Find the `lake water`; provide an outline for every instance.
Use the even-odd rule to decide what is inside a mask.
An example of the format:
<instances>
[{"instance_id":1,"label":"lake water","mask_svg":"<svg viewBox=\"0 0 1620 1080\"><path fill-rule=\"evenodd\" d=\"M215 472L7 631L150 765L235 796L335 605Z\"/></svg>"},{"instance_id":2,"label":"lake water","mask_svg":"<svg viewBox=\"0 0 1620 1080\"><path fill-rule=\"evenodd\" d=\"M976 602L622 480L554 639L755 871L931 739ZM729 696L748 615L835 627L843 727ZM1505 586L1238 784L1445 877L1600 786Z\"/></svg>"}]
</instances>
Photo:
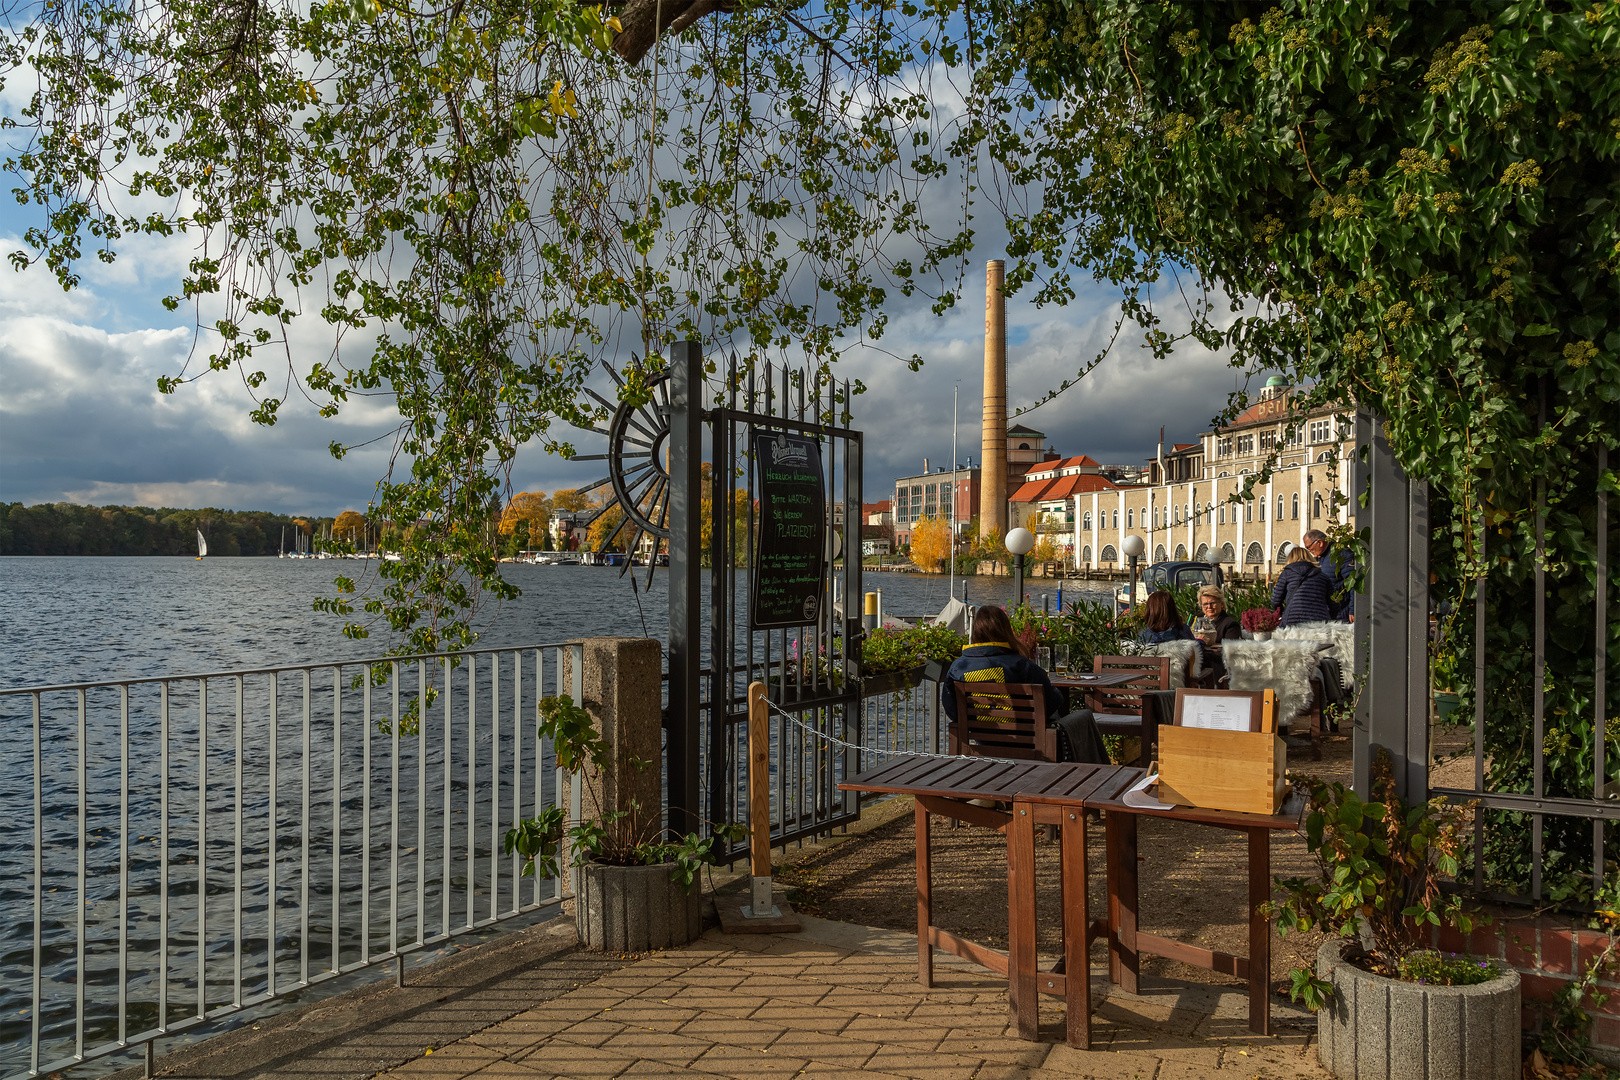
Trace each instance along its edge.
<instances>
[{"instance_id":1,"label":"lake water","mask_svg":"<svg viewBox=\"0 0 1620 1080\"><path fill-rule=\"evenodd\" d=\"M350 661L386 655L391 644L383 633L361 641L343 638L339 618L311 610L314 598L332 594L332 579L339 572L376 585L374 567L357 561L191 558L0 558L0 689ZM342 849L344 873L367 861L367 842L350 834L363 809L354 789L369 762L372 787L388 791L390 769L410 778L421 767L445 782L397 808L406 826L430 808L415 844L447 855L437 870L430 860L420 879L430 902L450 891L469 912L489 894L492 869L457 870L446 836L464 837L469 864L492 867L494 825L473 835L460 822L493 821L486 775L475 785L463 780L460 743L452 772L438 747L416 747L379 740L357 715L356 694L348 694L341 756L318 729L314 768L315 808L307 822L299 818L299 761L295 676L281 677L285 710L278 724L287 769L277 782L277 798L251 778L238 802L228 685L216 685L209 719L208 926L227 928L232 890L228 868L237 829L250 839L270 836L266 803L277 806L276 828L290 837L307 827L321 851ZM91 796L86 835L87 886L76 886L78 766L71 693L48 696L59 733L42 747L46 839L43 1018L46 1060L72 1050L72 1003L79 982L70 945L78 921L93 958L83 982L100 1005L90 1010L86 1045L117 1036L106 1001L116 975L120 768L116 693L91 692L88 719L87 789L111 798ZM0 699L0 1076L26 1067L33 989L33 753L28 695ZM666 575L660 570L649 593L608 567L507 566L503 570L523 595L478 611L475 621L483 649L561 642L582 636L648 634L663 641L667 630ZM131 1031L148 1027L154 1017L151 973L140 964L159 942L153 777L155 687L131 694L130 860ZM168 933L172 941L199 931L194 908L197 819L180 810L172 822ZM947 601L947 579L879 572L865 575L865 589L882 589L886 612L913 617L937 612ZM175 683L170 796L180 805L198 797L196 769L183 763L187 749L197 746L195 686ZM338 855L312 868L310 896L317 908L330 895L345 911L364 906L365 889L336 888ZM248 700L245 758L262 766L266 743L276 747L260 701ZM1004 603L1012 595L1008 579L975 578L966 582L968 600ZM210 984L227 985L233 963L229 940L209 946ZM264 840L245 844L250 885L265 874ZM337 792L340 776L346 840L332 841L337 813L323 792ZM306 929L317 965L332 940L314 923ZM343 990L348 981L386 977L387 969L362 971L309 993ZM332 717L332 697L317 687L314 715ZM1081 585L1064 596L1107 596L1106 584ZM291 848L276 855L286 883L294 881ZM255 900L242 926L260 927L266 906ZM289 937L279 951L288 970L299 957ZM1029 583L1037 604L1044 588L1055 605L1057 590L1039 581ZM386 832L369 844L378 854L394 849ZM555 790L531 770L521 783ZM440 796L453 829L437 827ZM480 754L491 746L488 727L478 733ZM86 1067L91 1075L110 1069L111 1058ZM494 738L511 748L512 727ZM425 961L459 945L417 955Z\"/></svg>"},{"instance_id":2,"label":"lake water","mask_svg":"<svg viewBox=\"0 0 1620 1080\"><path fill-rule=\"evenodd\" d=\"M340 618L311 610L315 597L333 595L332 578L343 572L377 583L360 561L255 559L0 557L0 661L0 688L167 675L381 656L389 651L386 630L359 642L342 637ZM662 641L667 637L667 600L662 569L639 598L616 567L506 565L502 573L524 592L517 600L487 606L476 615L481 647L507 647L601 635L642 635L643 630ZM948 584L944 577L888 573L864 574L865 590L882 589L885 612L911 616L935 613L947 602ZM1009 578L956 579L971 603L1006 603L1013 591ZM1106 583L1070 583L1064 597L1107 598ZM1025 588L1037 605L1044 591L1056 605L1056 582L1028 581Z\"/></svg>"}]
</instances>

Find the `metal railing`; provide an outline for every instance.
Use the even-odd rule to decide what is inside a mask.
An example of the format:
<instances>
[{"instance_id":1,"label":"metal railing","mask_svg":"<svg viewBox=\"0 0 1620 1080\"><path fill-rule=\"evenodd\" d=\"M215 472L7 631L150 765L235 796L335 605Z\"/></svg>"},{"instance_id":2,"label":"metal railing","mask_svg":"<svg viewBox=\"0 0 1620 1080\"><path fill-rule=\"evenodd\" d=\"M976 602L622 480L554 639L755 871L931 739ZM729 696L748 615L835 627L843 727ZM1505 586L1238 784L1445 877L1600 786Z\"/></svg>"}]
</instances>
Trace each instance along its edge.
<instances>
[{"instance_id":1,"label":"metal railing","mask_svg":"<svg viewBox=\"0 0 1620 1080\"><path fill-rule=\"evenodd\" d=\"M559 902L562 882L522 877L519 858L501 853L505 828L555 803L562 785L550 750L535 738L535 702L558 691L582 698L583 648L573 643L0 691L0 759L13 763L0 780L0 909L9 913L0 937L0 1075L38 1075L133 1047L166 1037L357 970L396 960L445 940Z\"/></svg>"}]
</instances>

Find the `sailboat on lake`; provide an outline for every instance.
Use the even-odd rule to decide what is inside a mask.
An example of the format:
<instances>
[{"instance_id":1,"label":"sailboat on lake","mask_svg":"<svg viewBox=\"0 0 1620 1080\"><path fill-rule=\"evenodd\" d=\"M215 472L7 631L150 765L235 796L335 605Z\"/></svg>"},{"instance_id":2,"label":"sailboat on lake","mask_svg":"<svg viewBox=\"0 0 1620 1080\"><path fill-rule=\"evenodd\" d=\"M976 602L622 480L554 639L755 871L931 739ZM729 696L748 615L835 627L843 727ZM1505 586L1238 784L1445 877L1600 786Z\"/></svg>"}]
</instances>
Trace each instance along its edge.
<instances>
[{"instance_id":1,"label":"sailboat on lake","mask_svg":"<svg viewBox=\"0 0 1620 1080\"><path fill-rule=\"evenodd\" d=\"M196 559L199 561L206 556L208 552L206 539L199 529L197 532L198 552Z\"/></svg>"}]
</instances>

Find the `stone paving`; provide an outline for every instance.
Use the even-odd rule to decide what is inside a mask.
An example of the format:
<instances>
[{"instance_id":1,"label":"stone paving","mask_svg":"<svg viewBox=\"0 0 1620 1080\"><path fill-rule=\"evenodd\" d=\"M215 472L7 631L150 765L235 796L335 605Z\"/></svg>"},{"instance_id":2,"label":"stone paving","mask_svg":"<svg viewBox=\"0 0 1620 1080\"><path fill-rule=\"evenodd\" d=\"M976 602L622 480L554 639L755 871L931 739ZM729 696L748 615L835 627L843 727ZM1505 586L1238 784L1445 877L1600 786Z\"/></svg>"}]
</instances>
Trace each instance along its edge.
<instances>
[{"instance_id":1,"label":"stone paving","mask_svg":"<svg viewBox=\"0 0 1620 1080\"><path fill-rule=\"evenodd\" d=\"M1246 1029L1246 999L1241 993L1188 983L1144 985L1142 996L1123 995L1095 979L1094 1051L1081 1052L1062 1043L1060 1003L1043 998L1041 1043L1023 1042L1010 1031L1004 979L943 954L936 954L936 987L925 991L916 982L916 939L894 932L806 918L803 933L777 936L725 936L714 930L687 947L646 957L452 1043L424 1048L420 1056L381 1075L402 1080L689 1077L759 1079L773 1077L831 1078L851 1075L916 1080L1024 1080L1089 1077L1098 1080L1191 1080L1202 1077L1258 1078L1327 1077L1315 1059L1315 1019L1284 1004L1274 1005L1272 1037L1255 1036Z\"/></svg>"}]
</instances>

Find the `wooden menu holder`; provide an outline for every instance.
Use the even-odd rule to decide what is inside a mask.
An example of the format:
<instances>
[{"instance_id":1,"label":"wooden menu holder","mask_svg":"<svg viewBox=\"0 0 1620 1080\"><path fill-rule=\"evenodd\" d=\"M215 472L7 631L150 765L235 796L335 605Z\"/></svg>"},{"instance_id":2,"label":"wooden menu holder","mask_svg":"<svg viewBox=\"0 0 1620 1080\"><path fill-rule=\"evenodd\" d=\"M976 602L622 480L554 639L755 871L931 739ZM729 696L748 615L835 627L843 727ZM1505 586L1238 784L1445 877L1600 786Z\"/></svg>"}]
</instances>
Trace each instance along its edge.
<instances>
[{"instance_id":1,"label":"wooden menu holder","mask_svg":"<svg viewBox=\"0 0 1620 1080\"><path fill-rule=\"evenodd\" d=\"M1286 773L1286 745L1276 733L1276 692L1268 691L1177 691L1175 723L1158 728L1159 779L1156 796L1160 801L1202 808L1271 815L1279 812L1288 788ZM1233 707L1248 699L1250 730L1232 730L1183 725L1189 696L1226 698Z\"/></svg>"}]
</instances>

